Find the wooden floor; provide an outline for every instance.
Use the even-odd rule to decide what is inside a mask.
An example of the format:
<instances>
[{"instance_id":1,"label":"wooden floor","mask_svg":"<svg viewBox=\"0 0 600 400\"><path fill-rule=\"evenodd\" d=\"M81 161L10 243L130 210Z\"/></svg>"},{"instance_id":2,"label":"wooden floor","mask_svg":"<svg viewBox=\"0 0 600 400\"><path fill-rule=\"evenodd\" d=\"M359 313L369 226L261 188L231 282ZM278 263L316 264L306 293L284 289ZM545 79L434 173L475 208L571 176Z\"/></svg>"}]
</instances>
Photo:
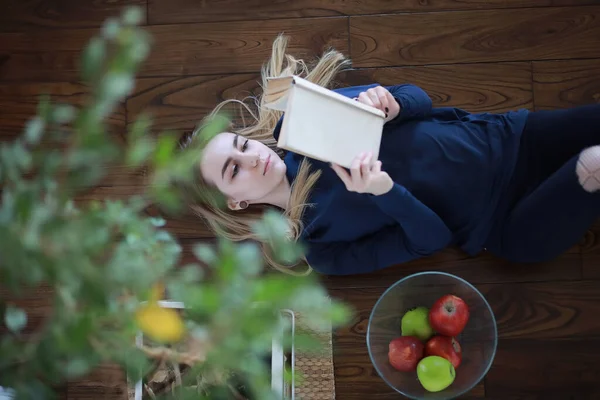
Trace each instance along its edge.
<instances>
[{"instance_id":1,"label":"wooden floor","mask_svg":"<svg viewBox=\"0 0 600 400\"><path fill-rule=\"evenodd\" d=\"M600 0L147 0L3 0L0 15L0 138L12 138L35 109L35 95L44 91L66 100L79 102L86 90L77 80L78 52L104 18L116 14L124 4L138 4L146 8L146 22L155 42L134 94L110 121L118 133L142 110L153 112L157 128L191 129L218 100L231 97L243 97L256 90L259 67L268 54L270 42L279 31L293 36L292 51L301 56L313 56L330 44L353 57L355 70L343 75L342 84L378 82L385 84L409 82L422 86L438 106L458 106L471 111L501 111L523 107L540 110L600 102ZM532 266L510 265L487 255L471 259L452 249L430 258L362 277L322 278L332 294L351 302L359 312L350 326L335 333L335 365L338 400L389 399L398 397L382 382L368 360L365 336L369 311L386 287L411 272L438 269L456 274L475 284L490 300L498 321L500 339L496 360L485 380L464 398L476 399L599 399L600 391L600 225L590 230L580 244L553 262ZM108 367L65 388L65 399L123 399L122 375ZM130 195L140 189L140 179L115 169L103 185L86 194L87 198ZM210 235L199 223L184 216L169 221L169 226L186 245ZM42 295L28 302L32 324L42 318L47 306Z\"/></svg>"}]
</instances>

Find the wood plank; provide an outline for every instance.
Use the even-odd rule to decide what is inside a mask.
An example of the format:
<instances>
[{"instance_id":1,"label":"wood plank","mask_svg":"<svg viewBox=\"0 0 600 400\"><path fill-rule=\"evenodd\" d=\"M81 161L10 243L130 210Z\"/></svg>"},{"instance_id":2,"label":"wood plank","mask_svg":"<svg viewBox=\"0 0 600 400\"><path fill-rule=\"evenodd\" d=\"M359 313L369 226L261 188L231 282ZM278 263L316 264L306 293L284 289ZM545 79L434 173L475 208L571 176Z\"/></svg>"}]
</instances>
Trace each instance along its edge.
<instances>
[{"instance_id":1,"label":"wood plank","mask_svg":"<svg viewBox=\"0 0 600 400\"><path fill-rule=\"evenodd\" d=\"M371 363L364 341L358 341L352 345L338 346L334 340L334 344L336 351L334 355L334 372L336 384L336 398L352 400L363 400L368 392L368 399L385 400L404 398L404 397L387 385L374 368ZM486 390L483 381L478 384L470 391L464 395L455 399L469 400L482 399L486 398Z\"/></svg>"},{"instance_id":2,"label":"wood plank","mask_svg":"<svg viewBox=\"0 0 600 400\"><path fill-rule=\"evenodd\" d=\"M596 58L600 56L600 7L583 7L446 12L423 14L408 14L373 16L350 17L351 53L355 67L397 66L426 64L492 62L576 58Z\"/></svg>"},{"instance_id":3,"label":"wood plank","mask_svg":"<svg viewBox=\"0 0 600 400\"><path fill-rule=\"evenodd\" d=\"M258 30L256 23L249 21L230 23L215 23L180 25L151 26L150 31L154 38L154 47L141 75L168 76L257 72L270 55L272 42L278 34L283 32L291 38L289 52L299 57L310 57L320 54L328 45L347 53L348 49L347 18L318 18L302 20L276 20L262 21Z\"/></svg>"},{"instance_id":4,"label":"wood plank","mask_svg":"<svg viewBox=\"0 0 600 400\"><path fill-rule=\"evenodd\" d=\"M582 249L582 274L585 279L600 279L600 221L598 221L587 231L585 239L585 245Z\"/></svg>"},{"instance_id":5,"label":"wood plank","mask_svg":"<svg viewBox=\"0 0 600 400\"><path fill-rule=\"evenodd\" d=\"M94 370L87 376L75 381L69 382L67 393L68 400L97 400L101 399L110 400L127 400L127 381L124 373L119 366L111 364L103 364Z\"/></svg>"},{"instance_id":6,"label":"wood plank","mask_svg":"<svg viewBox=\"0 0 600 400\"><path fill-rule=\"evenodd\" d=\"M482 293L492 308L496 318L499 338L504 339L554 339L566 337L573 338L583 338L600 337L600 321L595 317L600 311L600 288L597 281L569 282L515 283L510 285L498 284L474 284ZM330 294L354 306L355 316L350 325L340 330L338 341L339 345L351 343L366 334L370 314L374 305L387 288L356 288L350 291L342 289L329 289Z\"/></svg>"},{"instance_id":7,"label":"wood plank","mask_svg":"<svg viewBox=\"0 0 600 400\"><path fill-rule=\"evenodd\" d=\"M77 0L30 0L26 1L12 0L5 0L3 4L3 11L0 15L0 31L27 31L38 28L64 28L100 26L106 18L119 16L123 8L132 5L143 7L145 20L146 2L142 0L81 1Z\"/></svg>"},{"instance_id":8,"label":"wood plank","mask_svg":"<svg viewBox=\"0 0 600 400\"><path fill-rule=\"evenodd\" d=\"M448 248L438 254L400 265L389 267L374 273L360 275L338 276L322 276L322 280L327 287L333 289L345 289L365 287L387 287L399 280L411 274L427 271L441 271L453 274L475 284L492 283L502 283L526 281L568 281L581 279L581 257L578 248L573 248L551 262L524 265L512 263L502 260L488 253L484 253L476 257L471 257L459 250L452 248Z\"/></svg>"},{"instance_id":9,"label":"wood plank","mask_svg":"<svg viewBox=\"0 0 600 400\"><path fill-rule=\"evenodd\" d=\"M80 83L72 82L59 82L55 83L41 82L39 83L0 83L0 140L13 138L21 134L27 121L35 116L40 95L49 95L53 103L60 103L69 104L76 107L80 107L86 103L90 92L88 87ZM126 125L126 110L124 102L110 115L106 122L108 129L121 135Z\"/></svg>"},{"instance_id":10,"label":"wood plank","mask_svg":"<svg viewBox=\"0 0 600 400\"><path fill-rule=\"evenodd\" d=\"M497 320L499 337L504 338L519 338L542 339L589 337L600 337L600 321L597 316L600 312L600 287L597 281L580 281L578 282L558 282L528 283L505 285L483 285L479 287L493 309Z\"/></svg>"},{"instance_id":11,"label":"wood plank","mask_svg":"<svg viewBox=\"0 0 600 400\"><path fill-rule=\"evenodd\" d=\"M531 339L512 339L500 341L494 363L486 377L486 393L489 398L500 400L515 399L592 399L600 397L600 390L597 383L600 379L600 371L597 367L599 358L596 350L600 344L600 339L596 338L582 339L564 338L560 339Z\"/></svg>"},{"instance_id":12,"label":"wood plank","mask_svg":"<svg viewBox=\"0 0 600 400\"><path fill-rule=\"evenodd\" d=\"M455 65L427 67L354 70L341 74L338 80L345 85L359 85L377 82L386 85L408 82L416 84L424 88L432 98L436 106L452 106L464 108L474 112L481 111L499 112L519 108L532 108L531 72L529 63L511 63L495 65ZM154 120L153 128L162 130L173 129L190 130L221 101L228 99L243 99L260 93L259 75L252 74L199 76L179 78L143 78L138 81L135 93L128 99L127 106L130 123L142 112L150 113ZM237 113L240 109L235 104L230 110Z\"/></svg>"},{"instance_id":13,"label":"wood plank","mask_svg":"<svg viewBox=\"0 0 600 400\"><path fill-rule=\"evenodd\" d=\"M9 292L7 288L0 287L0 301L10 303L17 307L22 308L27 314L27 323L23 330L24 334L31 334L39 330L44 326L45 320L51 316L53 310L54 290L49 284L42 284L37 287L30 289L18 296L13 293ZM0 325L0 335L6 332L4 321Z\"/></svg>"},{"instance_id":14,"label":"wood plank","mask_svg":"<svg viewBox=\"0 0 600 400\"><path fill-rule=\"evenodd\" d=\"M173 235L180 239L207 239L214 238L214 234L204 220L190 211L184 209L180 215L167 215L154 205L146 209L147 214L152 216L165 218L166 222L165 228Z\"/></svg>"},{"instance_id":15,"label":"wood plank","mask_svg":"<svg viewBox=\"0 0 600 400\"><path fill-rule=\"evenodd\" d=\"M411 83L421 87L428 93L436 107L456 107L465 109L471 112L501 112L521 108L533 109L533 101L531 79L531 67L529 63L508 63L502 64L443 65L437 66L384 68L372 69L358 69L345 72L340 80L346 85L362 85L376 82L383 85L391 85L405 83Z\"/></svg>"},{"instance_id":16,"label":"wood plank","mask_svg":"<svg viewBox=\"0 0 600 400\"><path fill-rule=\"evenodd\" d=\"M555 375L564 376L551 385L557 392L585 394L598 379L597 374L584 372L594 369L592 363L598 357L588 349L596 348L600 342L600 324L595 317L600 311L599 299L600 289L596 282L572 282L568 283L549 282L545 283L527 283L507 285L477 285L490 303L496 316L500 340L495 362L486 380L486 398L508 398L499 395L534 394ZM386 389L372 381L378 376L371 366L364 342L371 310L386 288L358 288L353 290L329 290L331 295L348 303L354 307L355 315L349 325L338 329L335 335L335 351L336 379L348 393L364 393L372 388L377 394ZM580 374L586 374L578 391L572 391ZM525 371L535 371L531 380ZM506 392L499 390L510 381ZM567 356L572 347L575 353ZM582 364L575 364L583 358ZM543 368L549 364L553 368Z\"/></svg>"},{"instance_id":17,"label":"wood plank","mask_svg":"<svg viewBox=\"0 0 600 400\"><path fill-rule=\"evenodd\" d=\"M600 60L578 60L533 62L533 81L535 104L535 108L539 110L544 109L570 108L576 106L596 103L600 103Z\"/></svg>"},{"instance_id":18,"label":"wood plank","mask_svg":"<svg viewBox=\"0 0 600 400\"><path fill-rule=\"evenodd\" d=\"M178 78L143 78L138 80L135 91L127 102L127 109L130 123L132 123L141 112L148 113L153 117L153 129L160 130L191 130L222 101L230 99L236 99L241 100L249 96L258 94L260 87L260 76L256 74L240 74L236 75L197 76ZM223 110L230 112L237 112L239 107Z\"/></svg>"},{"instance_id":19,"label":"wood plank","mask_svg":"<svg viewBox=\"0 0 600 400\"><path fill-rule=\"evenodd\" d=\"M487 1L475 0L445 0L429 1L407 0L402 1L374 0L365 1L359 0L332 0L328 1L314 0L286 0L274 2L269 2L261 0L207 0L200 2L193 0L149 0L149 20L151 24L181 23L244 20L257 20L279 18L289 18L392 13L413 12L417 11L424 12L452 10L487 9L554 6L567 5L571 6L597 4L596 0L491 0Z\"/></svg>"},{"instance_id":20,"label":"wood plank","mask_svg":"<svg viewBox=\"0 0 600 400\"><path fill-rule=\"evenodd\" d=\"M284 32L291 37L289 51L298 57L311 57L322 53L325 48L331 46L343 52L348 52L348 38L347 19L342 17L299 20L274 20L262 22L258 31L254 22L217 23L151 26L147 29L154 39L151 53L138 76L179 76L183 75L257 72L269 56L272 42L278 34ZM25 33L0 33L0 80L69 80L78 78L79 53L90 38L97 34L96 30L86 29L72 29Z\"/></svg>"}]
</instances>

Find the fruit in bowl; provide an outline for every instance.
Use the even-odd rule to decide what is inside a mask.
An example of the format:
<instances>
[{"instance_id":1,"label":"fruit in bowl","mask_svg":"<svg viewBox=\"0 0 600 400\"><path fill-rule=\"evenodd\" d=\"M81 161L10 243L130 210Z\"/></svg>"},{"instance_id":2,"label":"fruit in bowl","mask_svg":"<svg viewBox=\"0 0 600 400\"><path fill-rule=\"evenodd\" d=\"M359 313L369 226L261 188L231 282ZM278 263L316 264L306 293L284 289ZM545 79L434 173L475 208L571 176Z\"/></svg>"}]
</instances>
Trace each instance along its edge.
<instances>
[{"instance_id":1,"label":"fruit in bowl","mask_svg":"<svg viewBox=\"0 0 600 400\"><path fill-rule=\"evenodd\" d=\"M463 331L469 319L469 309L465 301L458 297L453 295L445 295L436 301L432 307L429 316L430 323L433 329L438 333L447 336L456 336Z\"/></svg>"},{"instance_id":2,"label":"fruit in bowl","mask_svg":"<svg viewBox=\"0 0 600 400\"><path fill-rule=\"evenodd\" d=\"M433 330L430 323L429 310L425 307L416 307L405 313L401 321L401 334L404 336L414 336L418 338L422 341L428 340L433 334Z\"/></svg>"},{"instance_id":3,"label":"fruit in bowl","mask_svg":"<svg viewBox=\"0 0 600 400\"><path fill-rule=\"evenodd\" d=\"M453 337L436 335L427 342L424 349L424 356L439 356L444 358L451 362L454 368L458 368L462 360L462 350L458 341Z\"/></svg>"},{"instance_id":4,"label":"fruit in bowl","mask_svg":"<svg viewBox=\"0 0 600 400\"><path fill-rule=\"evenodd\" d=\"M416 372L418 380L424 389L431 392L439 392L452 385L456 377L456 370L462 362L462 348L456 338L464 329L470 318L469 308L465 301L459 297L451 294L447 294L437 299L429 309L424 305L412 308L404 313L401 319L401 336L393 339L389 344L388 359L393 368L401 372Z\"/></svg>"},{"instance_id":5,"label":"fruit in bowl","mask_svg":"<svg viewBox=\"0 0 600 400\"><path fill-rule=\"evenodd\" d=\"M417 338L413 336L402 336L390 341L389 348L388 357L391 365L397 370L406 372L415 370L419 362L423 357L424 347L421 341Z\"/></svg>"},{"instance_id":6,"label":"fruit in bowl","mask_svg":"<svg viewBox=\"0 0 600 400\"><path fill-rule=\"evenodd\" d=\"M434 392L438 392L443 390L450 386L454 382L456 375L453 365L445 358L437 356L427 356L418 363L417 370L417 375L420 382L427 391Z\"/></svg>"}]
</instances>

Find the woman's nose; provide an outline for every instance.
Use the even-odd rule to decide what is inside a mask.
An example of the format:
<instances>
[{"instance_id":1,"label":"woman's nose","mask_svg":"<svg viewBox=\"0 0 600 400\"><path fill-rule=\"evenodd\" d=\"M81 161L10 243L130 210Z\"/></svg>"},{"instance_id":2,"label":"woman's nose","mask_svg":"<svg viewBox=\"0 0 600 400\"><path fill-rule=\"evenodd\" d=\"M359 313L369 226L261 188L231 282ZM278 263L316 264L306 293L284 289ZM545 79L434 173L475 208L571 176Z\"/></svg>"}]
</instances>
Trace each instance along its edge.
<instances>
[{"instance_id":1,"label":"woman's nose","mask_svg":"<svg viewBox=\"0 0 600 400\"><path fill-rule=\"evenodd\" d=\"M252 168L256 167L259 163L260 158L258 153L254 153L246 152L242 154L242 161L247 167Z\"/></svg>"}]
</instances>

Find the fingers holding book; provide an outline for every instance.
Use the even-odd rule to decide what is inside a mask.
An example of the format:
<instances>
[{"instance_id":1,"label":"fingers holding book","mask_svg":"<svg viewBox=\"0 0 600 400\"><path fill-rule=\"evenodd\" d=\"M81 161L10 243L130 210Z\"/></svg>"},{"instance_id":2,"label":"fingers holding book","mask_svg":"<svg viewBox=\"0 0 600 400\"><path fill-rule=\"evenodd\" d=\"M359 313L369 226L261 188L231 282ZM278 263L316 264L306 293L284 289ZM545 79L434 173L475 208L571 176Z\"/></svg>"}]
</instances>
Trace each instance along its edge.
<instances>
[{"instance_id":1,"label":"fingers holding book","mask_svg":"<svg viewBox=\"0 0 600 400\"><path fill-rule=\"evenodd\" d=\"M387 193L393 186L393 182L387 173L381 170L381 161L373 160L372 153L360 153L354 160L350 169L350 173L342 167L332 163L332 168L344 183L348 191L360 193L367 193L375 195L381 195Z\"/></svg>"},{"instance_id":2,"label":"fingers holding book","mask_svg":"<svg viewBox=\"0 0 600 400\"><path fill-rule=\"evenodd\" d=\"M378 109L382 111L386 114L386 122L387 122L397 117L400 111L400 106L393 96L388 90L381 86L376 86L378 87L371 88L364 92L360 93L356 100L362 103Z\"/></svg>"}]
</instances>

